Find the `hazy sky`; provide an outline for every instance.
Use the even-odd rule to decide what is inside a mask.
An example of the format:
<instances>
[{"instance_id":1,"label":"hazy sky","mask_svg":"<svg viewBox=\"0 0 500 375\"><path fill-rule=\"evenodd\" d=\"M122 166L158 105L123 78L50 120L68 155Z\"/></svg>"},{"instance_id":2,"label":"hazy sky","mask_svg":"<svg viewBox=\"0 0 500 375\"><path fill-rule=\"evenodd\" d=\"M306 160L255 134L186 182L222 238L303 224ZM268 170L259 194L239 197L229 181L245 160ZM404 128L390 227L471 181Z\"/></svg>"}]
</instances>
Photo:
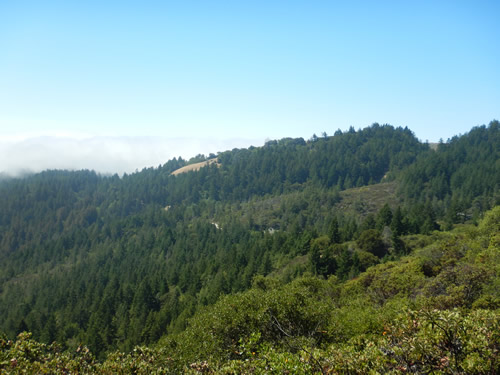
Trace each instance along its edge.
<instances>
[{"instance_id":1,"label":"hazy sky","mask_svg":"<svg viewBox=\"0 0 500 375\"><path fill-rule=\"evenodd\" d=\"M376 122L409 127L422 140L436 141L466 132L475 126L500 118L500 29L498 25L500 1L253 1L12 1L0 1L0 170L59 168L92 168L102 171L121 172L158 164L178 155L188 158L197 154L262 144L266 138L299 137L309 138L313 133L333 133L336 129L362 128Z\"/></svg>"}]
</instances>

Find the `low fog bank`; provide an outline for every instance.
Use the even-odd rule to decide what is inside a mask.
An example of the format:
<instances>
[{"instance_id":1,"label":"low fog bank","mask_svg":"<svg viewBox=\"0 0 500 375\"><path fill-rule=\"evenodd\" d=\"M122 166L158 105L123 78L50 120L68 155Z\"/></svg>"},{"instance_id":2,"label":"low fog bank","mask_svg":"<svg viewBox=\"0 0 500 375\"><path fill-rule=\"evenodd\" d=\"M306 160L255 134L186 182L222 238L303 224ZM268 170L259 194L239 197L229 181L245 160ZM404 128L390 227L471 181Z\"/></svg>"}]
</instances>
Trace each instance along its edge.
<instances>
[{"instance_id":1,"label":"low fog bank","mask_svg":"<svg viewBox=\"0 0 500 375\"><path fill-rule=\"evenodd\" d=\"M75 170L88 169L104 174L115 174L132 173L143 168L156 167L175 157L181 157L187 160L195 155L215 153L235 148L243 148L262 145L264 140L233 139L219 140L208 139L145 137L97 137L82 139L44 136L13 141L0 140L0 175L19 176L26 173L39 172L48 169L56 169Z\"/></svg>"}]
</instances>

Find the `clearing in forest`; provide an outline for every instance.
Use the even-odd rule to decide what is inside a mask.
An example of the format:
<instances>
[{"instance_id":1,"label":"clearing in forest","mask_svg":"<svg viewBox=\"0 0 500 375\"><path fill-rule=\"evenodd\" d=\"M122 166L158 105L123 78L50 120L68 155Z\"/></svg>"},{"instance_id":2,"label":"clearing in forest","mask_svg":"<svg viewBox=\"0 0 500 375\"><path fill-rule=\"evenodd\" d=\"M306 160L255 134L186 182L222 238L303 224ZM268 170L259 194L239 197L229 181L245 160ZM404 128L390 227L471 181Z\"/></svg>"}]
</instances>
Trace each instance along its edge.
<instances>
[{"instance_id":1,"label":"clearing in forest","mask_svg":"<svg viewBox=\"0 0 500 375\"><path fill-rule=\"evenodd\" d=\"M202 167L215 163L218 167L219 165L217 162L217 158L213 159L208 160L201 162L188 165L187 165L176 170L171 173L171 175L176 175L189 172L190 171L197 171L201 169Z\"/></svg>"}]
</instances>

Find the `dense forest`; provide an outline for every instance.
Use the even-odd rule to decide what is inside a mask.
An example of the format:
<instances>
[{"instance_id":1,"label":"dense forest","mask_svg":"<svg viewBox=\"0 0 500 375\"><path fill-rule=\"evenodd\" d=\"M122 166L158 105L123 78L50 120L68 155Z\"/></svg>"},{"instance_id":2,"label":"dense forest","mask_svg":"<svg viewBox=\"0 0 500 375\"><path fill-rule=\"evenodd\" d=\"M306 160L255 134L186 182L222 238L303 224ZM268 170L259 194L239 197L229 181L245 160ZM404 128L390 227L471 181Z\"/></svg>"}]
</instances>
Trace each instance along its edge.
<instances>
[{"instance_id":1,"label":"dense forest","mask_svg":"<svg viewBox=\"0 0 500 375\"><path fill-rule=\"evenodd\" d=\"M500 148L499 121L493 121L433 147L418 140L409 129L376 124L361 130L338 131L329 136L269 141L264 146L227 151L186 160L174 158L163 165L124 176L101 176L92 171L48 171L19 178L0 179L0 333L0 372L36 372L169 373L187 372L252 373L366 373L368 368L384 373L495 373L499 371L500 329L499 227L500 217ZM199 170L172 175L182 166L215 159Z\"/></svg>"}]
</instances>

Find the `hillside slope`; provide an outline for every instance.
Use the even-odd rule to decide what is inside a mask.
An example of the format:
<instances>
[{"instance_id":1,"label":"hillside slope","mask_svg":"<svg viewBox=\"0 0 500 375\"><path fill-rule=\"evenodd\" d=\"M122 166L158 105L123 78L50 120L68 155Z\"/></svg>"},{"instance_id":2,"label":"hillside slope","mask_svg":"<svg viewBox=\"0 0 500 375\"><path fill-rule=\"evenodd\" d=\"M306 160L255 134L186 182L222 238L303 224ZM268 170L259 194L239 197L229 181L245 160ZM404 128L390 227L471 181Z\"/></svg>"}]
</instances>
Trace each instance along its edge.
<instances>
[{"instance_id":1,"label":"hillside slope","mask_svg":"<svg viewBox=\"0 0 500 375\"><path fill-rule=\"evenodd\" d=\"M57 346L40 344L24 332L14 341L0 340L0 371L100 373L109 374L133 372L138 374L161 373L234 373L363 374L369 372L401 374L406 373L440 373L494 374L500 371L498 352L500 348L500 260L498 250L500 246L500 206L487 213L479 226L463 226L447 233L435 233L427 237L421 236L420 241L428 244L416 248L412 255L373 267L352 280L342 283L334 276L324 279L311 276L301 277L287 284L275 278L256 277L250 290L221 298L217 303L198 312L183 332L165 337L154 347L137 347L129 354L112 352L100 363L85 347L77 349L76 355L60 352Z\"/></svg>"},{"instance_id":2,"label":"hillside slope","mask_svg":"<svg viewBox=\"0 0 500 375\"><path fill-rule=\"evenodd\" d=\"M186 165L186 161L174 159L162 166L123 176L102 177L91 171L48 171L21 179L0 181L0 329L13 339L20 331L29 330L35 339L48 343L56 340L65 348L75 351L82 342L101 358L114 349L128 351L138 344L153 344L165 335L182 332L192 314L218 301L221 296L249 290L255 277L276 274L286 283L307 274L349 280L372 266L398 259L413 250L412 236L450 228L462 221L477 222L484 211L498 204L498 122L493 122L488 126L477 128L434 151L414 137L410 130L375 124L368 128L318 139L287 139L269 142L264 147L222 152L217 157L220 167L213 163L195 171L172 175L174 171ZM437 189L442 179L434 176L445 176L450 182L444 195ZM414 196L411 181L421 185L425 194ZM440 174L432 163L439 159ZM469 177L465 172L477 171Z\"/></svg>"}]
</instances>

